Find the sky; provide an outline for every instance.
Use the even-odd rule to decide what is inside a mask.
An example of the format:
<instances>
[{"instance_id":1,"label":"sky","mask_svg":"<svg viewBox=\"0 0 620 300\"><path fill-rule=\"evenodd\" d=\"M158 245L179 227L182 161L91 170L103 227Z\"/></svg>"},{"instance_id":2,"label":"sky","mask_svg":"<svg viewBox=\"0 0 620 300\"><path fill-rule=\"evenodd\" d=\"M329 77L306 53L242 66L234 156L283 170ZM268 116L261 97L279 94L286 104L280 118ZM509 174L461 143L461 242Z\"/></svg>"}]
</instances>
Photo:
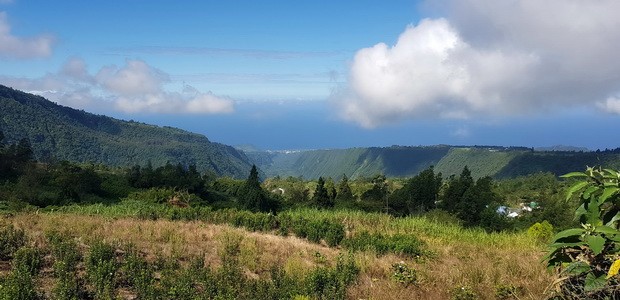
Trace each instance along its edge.
<instances>
[{"instance_id":1,"label":"sky","mask_svg":"<svg viewBox=\"0 0 620 300\"><path fill-rule=\"evenodd\" d=\"M165 1L161 0L55 1L0 0L0 84L40 95L59 104L123 119L176 127L206 135L210 140L231 145L252 145L260 149L309 149L404 145L488 145L536 147L567 145L599 149L620 147L617 130L620 124L620 17L620 0L461 0L251 1Z\"/></svg>"}]
</instances>

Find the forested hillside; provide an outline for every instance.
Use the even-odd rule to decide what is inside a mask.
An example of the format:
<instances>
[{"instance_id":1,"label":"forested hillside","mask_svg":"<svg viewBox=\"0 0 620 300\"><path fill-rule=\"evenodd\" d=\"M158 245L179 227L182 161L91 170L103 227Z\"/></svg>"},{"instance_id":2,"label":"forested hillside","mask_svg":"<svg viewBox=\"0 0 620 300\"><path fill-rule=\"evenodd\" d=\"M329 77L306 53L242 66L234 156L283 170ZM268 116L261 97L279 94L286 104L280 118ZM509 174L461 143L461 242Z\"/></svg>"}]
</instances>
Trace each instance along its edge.
<instances>
[{"instance_id":1,"label":"forested hillside","mask_svg":"<svg viewBox=\"0 0 620 300\"><path fill-rule=\"evenodd\" d=\"M455 146L440 145L408 147L402 146L324 150L292 151L246 151L247 156L269 176L301 176L307 179L322 177L340 178L344 174L351 178L364 177L371 177L378 174L383 174L388 177L406 177L415 175L432 165L436 170L446 176L459 174L463 167L468 166L474 178L489 176L499 178L508 178L540 172L550 172L556 175L560 175L589 166L603 165L615 168L620 167L620 150L590 151L535 151L531 148L490 146Z\"/></svg>"},{"instance_id":2,"label":"forested hillside","mask_svg":"<svg viewBox=\"0 0 620 300\"><path fill-rule=\"evenodd\" d=\"M30 141L36 158L41 161L58 160L67 160L77 162L93 162L116 166L146 165L150 161L154 167L168 163L187 165L195 164L199 171L212 171L219 175L238 177L245 177L251 166L245 154L229 146L209 141L205 136L169 127L161 127L135 122L129 122L90 113L58 105L41 97L19 91L0 85L0 129L4 134L8 142L20 141L23 137Z\"/></svg>"}]
</instances>

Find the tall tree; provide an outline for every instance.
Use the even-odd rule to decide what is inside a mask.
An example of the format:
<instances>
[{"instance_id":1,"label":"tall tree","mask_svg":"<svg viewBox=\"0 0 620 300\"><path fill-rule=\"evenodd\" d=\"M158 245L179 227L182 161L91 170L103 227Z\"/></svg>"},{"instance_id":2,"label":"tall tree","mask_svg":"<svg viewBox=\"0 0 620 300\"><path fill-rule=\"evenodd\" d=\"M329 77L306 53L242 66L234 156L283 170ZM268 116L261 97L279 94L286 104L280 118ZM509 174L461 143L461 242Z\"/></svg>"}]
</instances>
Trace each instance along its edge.
<instances>
[{"instance_id":1,"label":"tall tree","mask_svg":"<svg viewBox=\"0 0 620 300\"><path fill-rule=\"evenodd\" d=\"M320 208L329 208L334 206L334 202L333 201L329 196L328 191L325 186L325 182L323 178L319 177L315 191L313 196L312 199L313 204Z\"/></svg>"},{"instance_id":2,"label":"tall tree","mask_svg":"<svg viewBox=\"0 0 620 300\"><path fill-rule=\"evenodd\" d=\"M338 188L336 196L336 200L343 201L349 201L354 199L353 194L347 178L346 174L343 174L343 176L338 185Z\"/></svg>"},{"instance_id":3,"label":"tall tree","mask_svg":"<svg viewBox=\"0 0 620 300\"><path fill-rule=\"evenodd\" d=\"M261 211L265 212L270 211L275 212L278 208L278 202L268 196L261 186L257 169L255 165L253 165L249 175L245 183L239 192L238 196L241 207L253 211Z\"/></svg>"},{"instance_id":4,"label":"tall tree","mask_svg":"<svg viewBox=\"0 0 620 300\"><path fill-rule=\"evenodd\" d=\"M457 208L460 204L465 193L474 183L471 173L467 166L465 166L462 171L459 177L457 178L452 177L450 180L441 200L440 208L452 213L456 213Z\"/></svg>"}]
</instances>

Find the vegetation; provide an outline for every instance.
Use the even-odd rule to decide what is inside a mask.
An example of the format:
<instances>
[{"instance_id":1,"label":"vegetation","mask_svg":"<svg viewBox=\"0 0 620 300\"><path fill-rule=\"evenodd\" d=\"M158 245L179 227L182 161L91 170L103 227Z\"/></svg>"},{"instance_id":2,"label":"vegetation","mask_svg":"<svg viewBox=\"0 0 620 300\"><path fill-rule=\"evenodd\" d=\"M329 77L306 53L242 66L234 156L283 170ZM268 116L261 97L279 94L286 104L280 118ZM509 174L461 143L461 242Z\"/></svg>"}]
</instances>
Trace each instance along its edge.
<instances>
[{"instance_id":1,"label":"vegetation","mask_svg":"<svg viewBox=\"0 0 620 300\"><path fill-rule=\"evenodd\" d=\"M566 192L569 200L573 194L577 193L580 205L574 215L580 222L581 227L564 230L553 237L552 249L548 256L548 266L553 267L558 267L564 277L560 284L559 297L573 299L611 299L620 297L620 286L617 275L620 268L620 248L616 242L620 242L620 231L618 230L620 217L620 208L618 201L620 194L620 173L611 169L589 168L584 172L573 172L563 176L567 178L576 178L580 179Z\"/></svg>"},{"instance_id":2,"label":"vegetation","mask_svg":"<svg viewBox=\"0 0 620 300\"><path fill-rule=\"evenodd\" d=\"M231 147L209 141L205 136L169 127L160 127L129 121L123 121L104 116L96 115L55 104L41 97L19 91L0 85L0 131L4 132L8 141L12 143L25 139L31 142L34 155L39 161L49 162L65 160L82 163L90 162L123 167L135 164L145 166L150 162L156 167L167 163L196 166L200 172L210 171L222 176L245 177L251 165L245 155Z\"/></svg>"},{"instance_id":3,"label":"vegetation","mask_svg":"<svg viewBox=\"0 0 620 300\"><path fill-rule=\"evenodd\" d=\"M475 179L488 176L497 179L504 179L544 172L549 172L557 176L582 168L587 165L603 165L613 168L620 168L619 149L595 151L535 151L531 148L519 147L477 146L453 146L439 145L437 146L400 146L322 150L267 152L253 150L244 152L255 164L269 176L298 177L309 179L317 179L318 177L340 179L343 174L352 179L363 177L372 177L380 173L389 178L414 176L433 165L436 172L441 173L446 177L459 174L466 165Z\"/></svg>"}]
</instances>

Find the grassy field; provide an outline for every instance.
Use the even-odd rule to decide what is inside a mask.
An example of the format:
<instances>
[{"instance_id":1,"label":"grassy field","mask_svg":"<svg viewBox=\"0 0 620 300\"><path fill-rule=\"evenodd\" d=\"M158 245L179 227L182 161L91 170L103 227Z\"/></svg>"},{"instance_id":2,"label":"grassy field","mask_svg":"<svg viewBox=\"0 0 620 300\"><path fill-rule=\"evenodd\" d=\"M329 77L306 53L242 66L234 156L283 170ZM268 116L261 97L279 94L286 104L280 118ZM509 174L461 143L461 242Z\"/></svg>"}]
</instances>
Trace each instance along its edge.
<instances>
[{"instance_id":1,"label":"grassy field","mask_svg":"<svg viewBox=\"0 0 620 300\"><path fill-rule=\"evenodd\" d=\"M355 282L346 288L346 299L537 299L547 298L556 275L546 270L542 261L546 246L523 233L489 233L474 229L464 229L444 216L395 218L386 215L344 211L295 210L283 213L289 219L325 220L344 225L346 236L342 244L330 248L325 241L314 243L291 234L284 236L276 230L249 231L243 228L209 221L174 221L165 219L147 220L136 217L136 208L130 205L76 207L60 212L32 212L4 216L0 222L3 226L10 224L25 231L28 238L27 244L43 249L44 254L49 247L49 232L59 231L75 240L85 256L93 244L102 241L114 246L117 252L123 252L127 245L133 245L147 261L154 263L162 258L179 262L179 269L197 257L203 261L202 266L217 270L224 267L222 252L231 238L237 240L239 247L238 260L245 278L269 280L274 265L283 270L287 275L300 281L317 268L334 266L339 255L353 250L345 246L347 240L362 233L403 237L412 236L422 241L424 250L421 255L413 256L395 252L380 253L374 250L354 250L352 255L360 271ZM48 258L44 258L43 270L34 278L42 293L49 296L55 281ZM115 284L114 296L132 300L137 295L122 284ZM395 275L394 265L401 262L408 268L408 275L415 273L414 279L405 280ZM5 276L11 271L11 262L5 261L0 264L0 275ZM312 295L299 294L297 299Z\"/></svg>"}]
</instances>

